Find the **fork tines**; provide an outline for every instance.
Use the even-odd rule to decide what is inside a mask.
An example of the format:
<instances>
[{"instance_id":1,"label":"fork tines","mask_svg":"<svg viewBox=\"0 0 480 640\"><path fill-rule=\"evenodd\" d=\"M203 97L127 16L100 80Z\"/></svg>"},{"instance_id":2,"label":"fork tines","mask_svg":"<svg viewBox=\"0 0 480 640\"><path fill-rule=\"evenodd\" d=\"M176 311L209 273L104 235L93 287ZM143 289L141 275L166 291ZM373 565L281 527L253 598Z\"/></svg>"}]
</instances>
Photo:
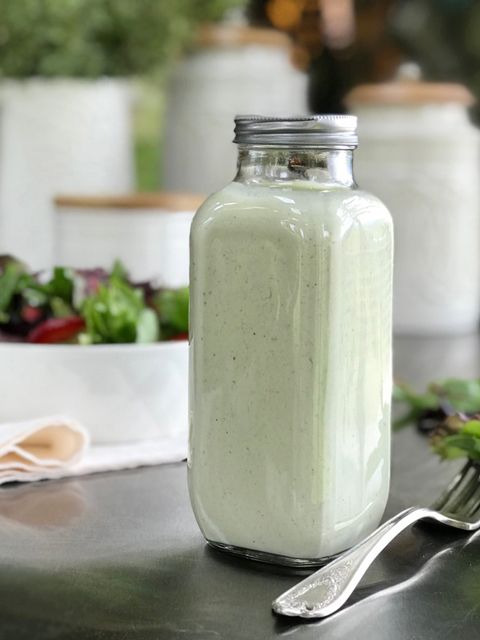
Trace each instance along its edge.
<instances>
[{"instance_id":1,"label":"fork tines","mask_svg":"<svg viewBox=\"0 0 480 640\"><path fill-rule=\"evenodd\" d=\"M433 508L447 515L458 518L465 519L472 517L480 508L480 464L472 461L468 461L453 480L439 499L433 506Z\"/></svg>"}]
</instances>

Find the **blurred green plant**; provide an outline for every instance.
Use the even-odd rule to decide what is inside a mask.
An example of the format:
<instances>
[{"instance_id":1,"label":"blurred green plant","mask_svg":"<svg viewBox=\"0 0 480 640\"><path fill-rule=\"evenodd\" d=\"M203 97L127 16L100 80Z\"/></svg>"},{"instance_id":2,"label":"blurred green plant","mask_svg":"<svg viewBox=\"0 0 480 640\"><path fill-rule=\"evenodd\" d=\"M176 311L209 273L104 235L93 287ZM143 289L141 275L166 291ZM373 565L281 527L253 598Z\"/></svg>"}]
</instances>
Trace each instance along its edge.
<instances>
[{"instance_id":1,"label":"blurred green plant","mask_svg":"<svg viewBox=\"0 0 480 640\"><path fill-rule=\"evenodd\" d=\"M0 76L18 78L37 76L52 77L74 77L93 78L102 76L123 77L143 74L160 69L192 39L197 23L219 20L230 9L244 4L244 0L0 0Z\"/></svg>"},{"instance_id":2,"label":"blurred green plant","mask_svg":"<svg viewBox=\"0 0 480 640\"><path fill-rule=\"evenodd\" d=\"M420 431L426 433L430 436L430 443L435 453L446 459L466 457L476 461L480 461L480 379L467 380L453 378L431 383L424 393L417 393L406 384L397 384L394 389L394 400L402 404L407 411L394 422L394 428L398 429L409 424L415 424Z\"/></svg>"},{"instance_id":3,"label":"blurred green plant","mask_svg":"<svg viewBox=\"0 0 480 640\"><path fill-rule=\"evenodd\" d=\"M165 83L163 77L156 77L153 81L149 77L135 83L135 107L133 111L133 121L135 144L135 160L137 184L137 191L157 191L162 182L161 175L161 157L163 137L165 102Z\"/></svg>"}]
</instances>

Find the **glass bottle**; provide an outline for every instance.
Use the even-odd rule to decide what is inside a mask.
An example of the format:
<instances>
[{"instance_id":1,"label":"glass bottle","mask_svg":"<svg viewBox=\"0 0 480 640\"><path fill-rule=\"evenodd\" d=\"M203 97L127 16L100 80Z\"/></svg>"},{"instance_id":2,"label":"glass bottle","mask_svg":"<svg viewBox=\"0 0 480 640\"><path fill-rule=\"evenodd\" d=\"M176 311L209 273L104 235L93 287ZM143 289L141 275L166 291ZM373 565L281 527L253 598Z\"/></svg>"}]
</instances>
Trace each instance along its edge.
<instances>
[{"instance_id":1,"label":"glass bottle","mask_svg":"<svg viewBox=\"0 0 480 640\"><path fill-rule=\"evenodd\" d=\"M236 118L236 138L239 148L238 172L233 182L207 199L195 216L191 232L191 297L189 490L194 513L205 538L213 546L251 558L283 564L315 565L353 545L378 525L386 503L389 484L391 376L392 230L390 213L378 199L358 189L352 175L352 155L357 143L355 116L314 116L284 119L248 116Z\"/></svg>"}]
</instances>

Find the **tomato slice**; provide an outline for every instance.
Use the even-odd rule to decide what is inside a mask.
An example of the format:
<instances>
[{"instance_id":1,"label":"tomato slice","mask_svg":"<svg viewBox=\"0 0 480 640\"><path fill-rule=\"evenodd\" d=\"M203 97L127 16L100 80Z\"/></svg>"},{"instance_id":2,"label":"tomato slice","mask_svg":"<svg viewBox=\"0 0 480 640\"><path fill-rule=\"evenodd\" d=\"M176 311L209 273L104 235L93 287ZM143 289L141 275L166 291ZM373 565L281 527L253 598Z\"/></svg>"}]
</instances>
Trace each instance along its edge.
<instances>
[{"instance_id":1,"label":"tomato slice","mask_svg":"<svg viewBox=\"0 0 480 640\"><path fill-rule=\"evenodd\" d=\"M85 321L80 316L69 316L62 318L50 318L41 323L32 330L27 336L27 342L34 343L53 344L66 342L72 339L85 328Z\"/></svg>"},{"instance_id":2,"label":"tomato slice","mask_svg":"<svg viewBox=\"0 0 480 640\"><path fill-rule=\"evenodd\" d=\"M35 307L30 305L26 305L21 309L20 316L25 322L33 324L41 319L44 313L42 309L38 307Z\"/></svg>"},{"instance_id":3,"label":"tomato slice","mask_svg":"<svg viewBox=\"0 0 480 640\"><path fill-rule=\"evenodd\" d=\"M188 340L189 338L189 336L187 332L183 332L185 333L180 333L170 338L170 341L181 341Z\"/></svg>"}]
</instances>

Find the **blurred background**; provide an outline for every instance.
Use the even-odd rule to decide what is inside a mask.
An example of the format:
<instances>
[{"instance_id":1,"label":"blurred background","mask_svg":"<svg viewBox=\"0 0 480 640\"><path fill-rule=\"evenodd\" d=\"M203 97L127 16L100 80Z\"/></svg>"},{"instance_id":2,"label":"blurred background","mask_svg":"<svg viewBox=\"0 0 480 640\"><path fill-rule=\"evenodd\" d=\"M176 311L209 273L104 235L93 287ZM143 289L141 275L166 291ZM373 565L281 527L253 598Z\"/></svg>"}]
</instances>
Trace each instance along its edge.
<instances>
[{"instance_id":1,"label":"blurred background","mask_svg":"<svg viewBox=\"0 0 480 640\"><path fill-rule=\"evenodd\" d=\"M443 324L465 331L478 325L478 267L476 262L453 264L460 253L478 253L477 134L472 124L480 122L480 109L475 98L480 95L480 2L473 0L151 0L0 0L0 252L18 255L36 270L61 262L76 267L108 266L116 255L140 278L159 277L172 286L188 285L188 224L203 196L223 186L235 173L236 152L231 142L235 113L289 114L354 112L359 115L361 150L356 169L362 185L385 199L397 223L397 271L404 280L396 283L397 309L418 303L401 297L422 270L429 272L423 285L437 305L424 312L433 318L423 323L398 320L397 327L428 332L452 299L457 300L456 319ZM160 213L177 212L178 226ZM423 230L431 228L419 245L419 223ZM459 225L467 229L468 238L454 232ZM425 259L425 242L432 249ZM439 203L438 186L444 191ZM408 203L401 194L411 193Z\"/></svg>"},{"instance_id":2,"label":"blurred background","mask_svg":"<svg viewBox=\"0 0 480 640\"><path fill-rule=\"evenodd\" d=\"M274 29L288 35L291 41L290 60L295 67L305 73L308 79L308 106L314 112L345 112L344 96L350 88L360 83L390 80L403 60L418 61L425 79L464 82L478 97L480 89L480 3L472 0L181 0L174 2L163 0L17 0L2 0L0 4L0 74L3 79L27 80L33 78L48 80L69 78L94 84L100 77L134 81L136 92L133 106L135 149L135 186L142 190L158 190L162 185L162 159L168 80L180 58L202 48L201 25L222 22ZM474 106L473 111L476 121L480 116L479 106Z\"/></svg>"},{"instance_id":3,"label":"blurred background","mask_svg":"<svg viewBox=\"0 0 480 640\"><path fill-rule=\"evenodd\" d=\"M358 118L359 145L353 165L358 185L382 199L393 215L395 233L394 332L413 335L466 334L477 332L480 314L480 208L479 193L480 1L469 0L0 0L0 359L11 363L0 370L3 393L0 422L65 413L88 425L93 442L128 441L176 431L186 442L187 416L189 281L189 229L195 211L207 196L230 182L235 175L237 150L232 142L235 114L281 115L315 113L354 113ZM127 347L120 357L115 349L31 350L15 343L98 345L142 343L138 349ZM462 355L455 344L441 356L453 363Z\"/></svg>"}]
</instances>

